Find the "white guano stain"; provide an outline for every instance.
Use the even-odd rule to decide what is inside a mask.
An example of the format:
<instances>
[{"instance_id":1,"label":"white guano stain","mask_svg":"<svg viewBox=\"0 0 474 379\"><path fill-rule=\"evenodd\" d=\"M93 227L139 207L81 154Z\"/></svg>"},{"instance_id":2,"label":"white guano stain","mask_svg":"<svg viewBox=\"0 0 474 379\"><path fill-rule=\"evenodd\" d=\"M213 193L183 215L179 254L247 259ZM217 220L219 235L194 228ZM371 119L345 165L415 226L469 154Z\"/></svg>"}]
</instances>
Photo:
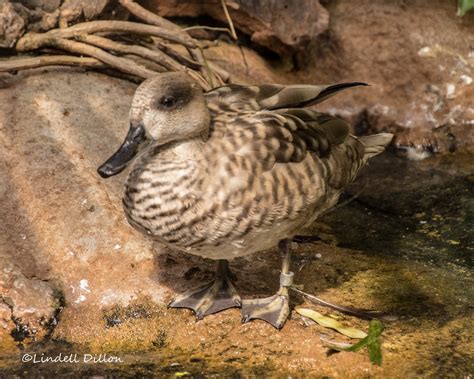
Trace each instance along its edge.
<instances>
[{"instance_id":1,"label":"white guano stain","mask_svg":"<svg viewBox=\"0 0 474 379\"><path fill-rule=\"evenodd\" d=\"M446 98L449 99L453 99L455 96L455 92L456 88L454 84L450 83L449 82L446 86Z\"/></svg>"},{"instance_id":2,"label":"white guano stain","mask_svg":"<svg viewBox=\"0 0 474 379\"><path fill-rule=\"evenodd\" d=\"M81 279L77 288L79 293L80 293L76 300L73 302L77 304L84 302L87 298L84 294L85 292L86 294L91 293L91 289L90 289L88 280L86 279ZM76 287L72 285L70 285L73 295L76 291Z\"/></svg>"},{"instance_id":3,"label":"white guano stain","mask_svg":"<svg viewBox=\"0 0 474 379\"><path fill-rule=\"evenodd\" d=\"M473 80L472 77L463 74L463 75L460 76L460 78L463 84L465 85L469 85L471 84Z\"/></svg>"},{"instance_id":4,"label":"white guano stain","mask_svg":"<svg viewBox=\"0 0 474 379\"><path fill-rule=\"evenodd\" d=\"M88 293L92 292L91 291L89 287L89 284L87 279L81 279L79 283L79 288L83 291Z\"/></svg>"},{"instance_id":5,"label":"white guano stain","mask_svg":"<svg viewBox=\"0 0 474 379\"><path fill-rule=\"evenodd\" d=\"M420 56L425 57L431 56L432 55L432 51L431 47L427 46L425 46L419 50L417 54Z\"/></svg>"},{"instance_id":6,"label":"white guano stain","mask_svg":"<svg viewBox=\"0 0 474 379\"><path fill-rule=\"evenodd\" d=\"M80 295L76 300L75 303L79 304L80 303L86 300L86 297L84 295Z\"/></svg>"}]
</instances>

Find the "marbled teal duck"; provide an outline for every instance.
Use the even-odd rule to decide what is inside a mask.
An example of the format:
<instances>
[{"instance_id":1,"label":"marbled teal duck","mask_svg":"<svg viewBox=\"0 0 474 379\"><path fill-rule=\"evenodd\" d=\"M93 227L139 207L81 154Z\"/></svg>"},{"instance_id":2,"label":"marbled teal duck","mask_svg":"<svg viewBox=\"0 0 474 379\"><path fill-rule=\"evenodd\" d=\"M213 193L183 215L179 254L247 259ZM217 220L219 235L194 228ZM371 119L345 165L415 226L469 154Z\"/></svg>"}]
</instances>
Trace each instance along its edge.
<instances>
[{"instance_id":1,"label":"marbled teal duck","mask_svg":"<svg viewBox=\"0 0 474 379\"><path fill-rule=\"evenodd\" d=\"M356 82L322 86L306 85L258 85L250 86L228 85L203 93L199 85L183 73L166 73L144 81L135 92L130 112L130 128L125 140L116 153L99 168L99 174L105 178L119 173L134 159L134 163L125 186L123 204L126 216L132 226L172 248L217 261L216 279L180 296L169 304L173 307L186 307L194 310L198 318L232 307L241 307L244 322L256 318L265 320L278 328L282 327L289 314L288 290L294 274L290 271L290 240L299 230L315 221L318 216L336 203L341 192L357 175L368 159L382 152L392 139L392 135L385 133L359 138L352 136L348 125L343 120L304 107L316 104L341 90L365 84ZM241 300L232 282L227 260L270 249L278 244L283 255L279 292L265 299Z\"/></svg>"}]
</instances>

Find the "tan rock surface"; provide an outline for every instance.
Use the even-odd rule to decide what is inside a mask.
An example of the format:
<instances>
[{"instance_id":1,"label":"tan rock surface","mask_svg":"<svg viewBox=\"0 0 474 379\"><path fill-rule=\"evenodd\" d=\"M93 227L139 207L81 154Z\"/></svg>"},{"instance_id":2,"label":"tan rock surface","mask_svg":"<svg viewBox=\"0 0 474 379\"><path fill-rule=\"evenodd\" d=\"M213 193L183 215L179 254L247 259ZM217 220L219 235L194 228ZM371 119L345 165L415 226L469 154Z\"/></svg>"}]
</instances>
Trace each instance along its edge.
<instances>
[{"instance_id":1,"label":"tan rock surface","mask_svg":"<svg viewBox=\"0 0 474 379\"><path fill-rule=\"evenodd\" d=\"M80 311L89 307L126 302L142 293L160 302L165 292L154 286L153 273L153 250L150 244L128 227L120 211L121 180L107 183L100 180L95 171L97 166L112 150L127 127L127 113L134 86L125 82L115 81L98 74L86 74L73 76L66 72L27 76L23 79L10 81L1 91L0 119L2 148L0 160L4 205L1 209L0 219L10 221L1 223L0 256L3 273L1 291L2 299L9 299L14 314L24 325L29 303L36 296L36 301L47 303L52 310L35 312L36 322L30 321L38 327L41 319L50 320L58 306L59 297L65 297L62 301Z\"/></svg>"},{"instance_id":2,"label":"tan rock surface","mask_svg":"<svg viewBox=\"0 0 474 379\"><path fill-rule=\"evenodd\" d=\"M24 32L25 28L25 22L23 18L17 13L13 6L10 2L5 0L0 0L0 47L5 48L12 48Z\"/></svg>"},{"instance_id":3,"label":"tan rock surface","mask_svg":"<svg viewBox=\"0 0 474 379\"><path fill-rule=\"evenodd\" d=\"M197 322L190 311L168 309L163 305L177 292L212 278L213 263L170 252L135 232L126 222L119 202L124 175L105 181L96 175L96 167L115 150L126 132L128 109L135 85L99 74L68 70L53 70L47 74L35 71L3 79L0 91L0 192L3 199L0 216L0 375L53 376L63 375L168 376L187 371L194 375L249 376L260 377L289 374L295 377L352 377L466 376L472 369L472 329L470 324L472 297L472 274L469 270L469 211L472 207L472 191L466 186L472 173L472 155L457 154L411 163L386 154L372 163L353 190L360 197L331 213L312 230L327 242L298 246L294 259L295 280L309 292L336 303L381 310L397 316L394 322L386 322L383 338L384 365L380 368L370 364L366 351L329 355L318 338L322 333L339 342L345 338L320 326L305 327L296 313L280 332L260 321L241 326L239 310L229 310ZM277 288L280 259L275 251L231 263L238 278L237 288L244 297L269 295ZM23 353L54 356L60 353L119 355L123 364L20 364ZM366 330L367 321L339 315L343 323ZM344 103L345 95L330 101L329 107ZM302 300L294 295L291 303L301 306ZM32 343L37 339L47 336L43 344ZM333 312L315 307L326 315Z\"/></svg>"},{"instance_id":4,"label":"tan rock surface","mask_svg":"<svg viewBox=\"0 0 474 379\"><path fill-rule=\"evenodd\" d=\"M291 55L305 50L310 42L314 41L316 37L327 30L329 19L328 11L316 0L295 0L291 1L271 0L258 1L250 0L225 1L232 21L238 29L249 36L252 42L283 55ZM227 25L227 19L220 0L213 0L204 2L172 0L165 1L145 0L141 2L148 8L165 17L192 17L209 16Z\"/></svg>"},{"instance_id":5,"label":"tan rock surface","mask_svg":"<svg viewBox=\"0 0 474 379\"><path fill-rule=\"evenodd\" d=\"M410 151L417 150L418 153L445 152L474 146L474 135L472 131L474 116L473 109L466 104L466 99L473 99L474 58L471 48L474 42L474 19L471 13L464 18L456 17L456 4L440 0L427 3L423 1L375 3L363 0L356 5L346 1L331 2L328 6L332 21L330 29L330 44L335 50L322 46L315 59L326 80L355 79L369 82L373 88L363 94L357 94L356 103L363 104L366 109L365 113L359 114L358 126L361 132L384 130L395 132L397 145ZM366 99L362 103L361 96ZM345 109L357 108L353 106Z\"/></svg>"},{"instance_id":6,"label":"tan rock surface","mask_svg":"<svg viewBox=\"0 0 474 379\"><path fill-rule=\"evenodd\" d=\"M340 96L340 102L322 104L321 109L348 119L358 134L388 131L396 134L395 143L403 154L414 159L421 159L437 152L445 153L457 150L472 150L474 143L474 111L471 105L474 101L474 52L474 11L461 18L456 15L456 2L437 0L427 3L422 0L406 2L378 2L363 0L355 2L339 0L325 3L330 19L327 31L303 43L304 53L292 64L293 60L270 57L266 59L249 49L229 46L224 43L219 47L210 49L209 56L214 54L219 63L234 75L235 81L295 83L331 83L349 81L365 81L372 87L352 90ZM164 15L177 15L180 11L189 16L205 13L220 21L223 16L218 5L191 1L180 1L179 6L173 7L177 2L173 0L159 2L148 0L146 4L151 9L156 9ZM243 15L243 6L240 13L236 12L235 24L242 34L249 33L245 26L253 18L252 14ZM292 5L294 25L297 29L300 25L300 14L306 15L309 8ZM270 9L268 17L277 19L278 12Z\"/></svg>"}]
</instances>

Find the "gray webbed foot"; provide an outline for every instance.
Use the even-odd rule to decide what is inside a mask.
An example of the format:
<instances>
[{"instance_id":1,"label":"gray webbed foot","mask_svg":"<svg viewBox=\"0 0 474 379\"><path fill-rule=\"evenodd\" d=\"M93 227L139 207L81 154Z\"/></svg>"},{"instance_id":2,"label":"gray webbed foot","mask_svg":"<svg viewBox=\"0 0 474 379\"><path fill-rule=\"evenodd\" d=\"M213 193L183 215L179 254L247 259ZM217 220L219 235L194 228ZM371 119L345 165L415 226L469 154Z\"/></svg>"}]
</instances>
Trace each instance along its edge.
<instances>
[{"instance_id":1,"label":"gray webbed foot","mask_svg":"<svg viewBox=\"0 0 474 379\"><path fill-rule=\"evenodd\" d=\"M291 242L290 240L281 240L279 247L283 256L282 267L280 278L280 290L273 296L261 299L257 299L243 300L241 312L242 314L242 322L247 322L253 319L260 319L269 323L278 329L282 328L288 317L290 312L289 307L289 299L288 288L292 285L293 279L293 273L289 271L290 266L291 256L290 248Z\"/></svg>"},{"instance_id":2,"label":"gray webbed foot","mask_svg":"<svg viewBox=\"0 0 474 379\"><path fill-rule=\"evenodd\" d=\"M206 316L211 314L216 313L228 308L241 306L241 299L234 286L231 280L228 266L228 262L224 260L219 260L215 279L208 283L176 297L169 305L169 307L178 308L188 308L194 310L198 319L201 319Z\"/></svg>"},{"instance_id":3,"label":"gray webbed foot","mask_svg":"<svg viewBox=\"0 0 474 379\"><path fill-rule=\"evenodd\" d=\"M285 295L281 290L276 295L261 299L243 300L241 314L242 312L242 322L245 323L253 319L260 319L269 323L278 329L282 328L290 313L289 306L289 299L287 291Z\"/></svg>"}]
</instances>

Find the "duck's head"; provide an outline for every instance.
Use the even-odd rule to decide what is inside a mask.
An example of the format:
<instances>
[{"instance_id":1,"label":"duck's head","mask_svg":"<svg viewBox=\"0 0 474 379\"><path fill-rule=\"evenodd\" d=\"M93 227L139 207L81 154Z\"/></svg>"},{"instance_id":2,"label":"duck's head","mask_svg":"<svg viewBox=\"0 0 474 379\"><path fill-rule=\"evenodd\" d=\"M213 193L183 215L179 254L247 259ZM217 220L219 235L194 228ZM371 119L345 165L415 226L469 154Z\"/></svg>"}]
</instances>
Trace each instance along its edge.
<instances>
[{"instance_id":1,"label":"duck's head","mask_svg":"<svg viewBox=\"0 0 474 379\"><path fill-rule=\"evenodd\" d=\"M98 172L104 179L120 173L143 148L147 145L159 146L170 142L187 140L207 134L209 128L210 116L206 101L202 90L198 84L187 75L183 73L164 73L144 81L137 89L133 99L129 117L130 121L130 126L127 136L120 147L104 164L99 167Z\"/></svg>"}]
</instances>

